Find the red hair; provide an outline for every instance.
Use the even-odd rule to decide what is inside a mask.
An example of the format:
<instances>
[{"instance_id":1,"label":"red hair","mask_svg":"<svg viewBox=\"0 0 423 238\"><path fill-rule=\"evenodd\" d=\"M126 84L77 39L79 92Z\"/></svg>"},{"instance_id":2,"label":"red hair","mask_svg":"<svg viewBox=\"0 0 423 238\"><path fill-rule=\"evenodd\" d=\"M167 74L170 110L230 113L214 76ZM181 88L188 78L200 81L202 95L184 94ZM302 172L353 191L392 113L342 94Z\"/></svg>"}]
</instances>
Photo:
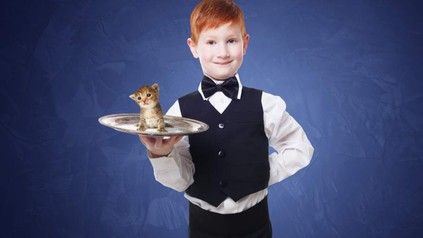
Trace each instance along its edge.
<instances>
[{"instance_id":1,"label":"red hair","mask_svg":"<svg viewBox=\"0 0 423 238\"><path fill-rule=\"evenodd\" d=\"M191 34L191 39L196 45L200 34L203 30L212 29L216 28L226 23L235 24L240 24L241 30L243 37L246 36L246 30L244 17L241 9L231 0L202 0L194 9L192 13L190 18Z\"/></svg>"}]
</instances>

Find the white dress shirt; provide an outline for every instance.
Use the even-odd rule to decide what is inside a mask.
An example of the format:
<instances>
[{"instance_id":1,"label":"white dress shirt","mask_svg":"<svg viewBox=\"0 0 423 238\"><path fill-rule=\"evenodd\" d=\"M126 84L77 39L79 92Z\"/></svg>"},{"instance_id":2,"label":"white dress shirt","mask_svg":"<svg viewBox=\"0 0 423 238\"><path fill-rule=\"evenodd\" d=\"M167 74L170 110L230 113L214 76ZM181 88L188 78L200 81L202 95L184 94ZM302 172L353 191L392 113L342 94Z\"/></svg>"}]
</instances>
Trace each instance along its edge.
<instances>
[{"instance_id":1,"label":"white dress shirt","mask_svg":"<svg viewBox=\"0 0 423 238\"><path fill-rule=\"evenodd\" d=\"M279 97L263 92L261 100L264 114L264 126L265 132L269 140L269 146L273 148L275 152L269 155L270 173L269 185L279 182L293 174L310 163L314 150L301 126L286 111L286 103ZM186 135L182 140L175 144L174 149L168 157L150 158L151 163L153 167L155 178L160 183L177 191L183 192L194 182L193 175L195 171L195 166L190 155L188 138ZM266 188L252 194L248 195L236 202L229 197L217 207L215 207L200 199L190 196L185 192L185 196L190 202L206 210L222 214L229 214L241 212L255 205L264 199L268 192ZM204 100L208 100L218 112L222 114L230 103L232 99L227 97L221 92L217 92L208 98L204 98L200 85L198 89ZM181 113L178 101L176 101L166 115L181 116ZM239 85L238 99L242 98L241 97L242 86L238 75L236 75ZM222 81L215 81L215 83L222 83Z\"/></svg>"}]
</instances>

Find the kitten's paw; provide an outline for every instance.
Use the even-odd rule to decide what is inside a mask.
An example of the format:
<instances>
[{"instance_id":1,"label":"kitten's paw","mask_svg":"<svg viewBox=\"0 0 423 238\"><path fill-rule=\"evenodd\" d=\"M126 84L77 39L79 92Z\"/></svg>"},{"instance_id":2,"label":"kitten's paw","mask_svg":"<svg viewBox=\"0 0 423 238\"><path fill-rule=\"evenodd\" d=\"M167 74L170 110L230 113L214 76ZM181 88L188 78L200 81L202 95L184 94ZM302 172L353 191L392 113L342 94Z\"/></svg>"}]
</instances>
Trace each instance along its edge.
<instances>
[{"instance_id":1,"label":"kitten's paw","mask_svg":"<svg viewBox=\"0 0 423 238\"><path fill-rule=\"evenodd\" d=\"M164 128L159 127L157 130L159 132L166 132L168 131Z\"/></svg>"}]
</instances>

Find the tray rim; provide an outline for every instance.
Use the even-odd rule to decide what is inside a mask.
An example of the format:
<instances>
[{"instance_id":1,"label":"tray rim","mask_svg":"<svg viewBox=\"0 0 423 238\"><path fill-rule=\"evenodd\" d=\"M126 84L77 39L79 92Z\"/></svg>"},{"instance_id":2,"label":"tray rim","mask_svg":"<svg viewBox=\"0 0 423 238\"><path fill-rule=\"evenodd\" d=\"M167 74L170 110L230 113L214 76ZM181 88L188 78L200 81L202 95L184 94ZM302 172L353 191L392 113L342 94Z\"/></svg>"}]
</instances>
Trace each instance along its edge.
<instances>
[{"instance_id":1,"label":"tray rim","mask_svg":"<svg viewBox=\"0 0 423 238\"><path fill-rule=\"evenodd\" d=\"M98 122L102 125L123 133L131 134L135 135L158 136L169 136L188 135L200 133L207 131L209 129L209 125L207 123L194 119L185 117L169 115L164 115L164 118L166 119L176 120L180 120L188 122L197 124L201 126L201 130L197 131L183 132L169 132L147 131L132 131L119 128L113 126L108 124L104 123L105 118L116 117L139 117L140 113L117 113L115 114L110 114L102 116L98 118Z\"/></svg>"}]
</instances>

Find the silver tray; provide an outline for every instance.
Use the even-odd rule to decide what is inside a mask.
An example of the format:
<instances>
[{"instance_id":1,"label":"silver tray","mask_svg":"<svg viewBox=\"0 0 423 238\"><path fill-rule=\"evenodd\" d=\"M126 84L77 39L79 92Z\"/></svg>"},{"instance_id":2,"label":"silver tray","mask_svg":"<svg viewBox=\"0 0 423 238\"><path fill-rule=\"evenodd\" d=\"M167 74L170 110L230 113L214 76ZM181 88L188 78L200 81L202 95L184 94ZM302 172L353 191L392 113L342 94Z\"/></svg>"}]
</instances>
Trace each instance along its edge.
<instances>
[{"instance_id":1,"label":"silver tray","mask_svg":"<svg viewBox=\"0 0 423 238\"><path fill-rule=\"evenodd\" d=\"M121 114L114 114L103 116L98 119L99 123L103 125L114 129L118 131L130 134L139 134L153 136L165 136L186 135L204 132L210 127L205 123L200 121L188 118L172 116L165 115L164 118L165 124L170 126L165 126L166 132L158 132L157 129L149 128L144 131L138 131L136 126L139 122L139 113L125 113Z\"/></svg>"}]
</instances>

